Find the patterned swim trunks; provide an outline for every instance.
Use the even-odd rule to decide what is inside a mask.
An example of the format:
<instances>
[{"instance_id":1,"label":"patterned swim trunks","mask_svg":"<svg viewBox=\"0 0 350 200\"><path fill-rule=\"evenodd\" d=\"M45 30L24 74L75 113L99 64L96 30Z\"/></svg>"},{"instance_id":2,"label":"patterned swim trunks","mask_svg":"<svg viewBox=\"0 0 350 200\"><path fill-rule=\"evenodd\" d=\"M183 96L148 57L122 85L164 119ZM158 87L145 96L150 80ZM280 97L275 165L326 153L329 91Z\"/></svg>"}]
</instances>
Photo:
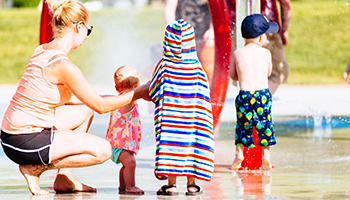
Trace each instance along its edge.
<instances>
[{"instance_id":1,"label":"patterned swim trunks","mask_svg":"<svg viewBox=\"0 0 350 200\"><path fill-rule=\"evenodd\" d=\"M250 91L245 91L241 90L237 96L235 102L237 117L235 143L237 146L254 147L253 135L252 134L253 126L255 126L258 133L259 141L259 146L269 146L277 144L274 135L271 114L272 99L271 94L267 88L262 90Z\"/></svg>"}]
</instances>

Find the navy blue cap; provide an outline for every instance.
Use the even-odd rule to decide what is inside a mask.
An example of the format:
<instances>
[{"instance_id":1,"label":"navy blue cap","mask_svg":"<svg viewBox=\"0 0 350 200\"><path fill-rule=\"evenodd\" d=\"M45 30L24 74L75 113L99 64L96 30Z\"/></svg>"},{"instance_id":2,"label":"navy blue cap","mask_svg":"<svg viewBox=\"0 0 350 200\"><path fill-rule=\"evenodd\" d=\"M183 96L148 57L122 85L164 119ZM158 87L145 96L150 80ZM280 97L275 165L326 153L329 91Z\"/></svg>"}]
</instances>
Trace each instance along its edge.
<instances>
[{"instance_id":1,"label":"navy blue cap","mask_svg":"<svg viewBox=\"0 0 350 200\"><path fill-rule=\"evenodd\" d=\"M279 29L279 27L277 23L273 22L269 22L266 17L261 14L255 14L247 16L242 23L241 30L243 38L249 39L252 38L256 38L260 36L265 33L276 33Z\"/></svg>"}]
</instances>

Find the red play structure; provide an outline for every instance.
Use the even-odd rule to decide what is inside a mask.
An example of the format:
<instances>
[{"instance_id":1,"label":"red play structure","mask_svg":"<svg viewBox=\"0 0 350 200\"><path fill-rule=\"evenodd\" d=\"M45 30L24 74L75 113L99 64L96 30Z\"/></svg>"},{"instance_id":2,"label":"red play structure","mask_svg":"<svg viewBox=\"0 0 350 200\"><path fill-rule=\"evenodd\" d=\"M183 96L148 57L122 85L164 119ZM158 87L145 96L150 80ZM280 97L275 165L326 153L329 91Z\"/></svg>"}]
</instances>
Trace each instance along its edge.
<instances>
[{"instance_id":1,"label":"red play structure","mask_svg":"<svg viewBox=\"0 0 350 200\"><path fill-rule=\"evenodd\" d=\"M46 0L44 0L43 3L42 13L41 17L40 32L40 44L49 43L53 38L53 34L51 22L52 20L52 16L47 5Z\"/></svg>"},{"instance_id":2,"label":"red play structure","mask_svg":"<svg viewBox=\"0 0 350 200\"><path fill-rule=\"evenodd\" d=\"M214 127L216 127L226 98L226 94L228 86L229 80L229 70L231 62L232 55L231 40L231 28L230 23L229 10L225 1L223 0L208 0L209 4L214 31L215 37L215 65L213 79L211 87L211 95L212 107L213 115ZM239 170L259 170L262 165L262 148L258 144L259 140L256 129L254 127L253 132L253 136L255 147L251 148L244 147L244 159L241 165L243 167ZM252 4L252 0L241 0L241 2L248 1ZM236 0L230 0L234 2L233 4L236 5Z\"/></svg>"},{"instance_id":3,"label":"red play structure","mask_svg":"<svg viewBox=\"0 0 350 200\"><path fill-rule=\"evenodd\" d=\"M229 80L229 71L231 60L232 49L231 48L231 31L229 15L229 10L225 1L226 0L209 0L209 6L213 23L215 38L215 65L213 79L211 87L211 95L214 129L218 123L219 119L226 97ZM52 19L52 15L50 14L46 0L44 0L41 19L40 32L40 44L49 43L53 38L53 33L51 23ZM242 167L249 170L259 169L261 166L261 147L256 144L256 147L252 148L245 148L244 151L245 159L242 163ZM253 138L257 138L256 130L254 130ZM232 0L235 4L237 0ZM248 2L252 0L244 0Z\"/></svg>"}]
</instances>

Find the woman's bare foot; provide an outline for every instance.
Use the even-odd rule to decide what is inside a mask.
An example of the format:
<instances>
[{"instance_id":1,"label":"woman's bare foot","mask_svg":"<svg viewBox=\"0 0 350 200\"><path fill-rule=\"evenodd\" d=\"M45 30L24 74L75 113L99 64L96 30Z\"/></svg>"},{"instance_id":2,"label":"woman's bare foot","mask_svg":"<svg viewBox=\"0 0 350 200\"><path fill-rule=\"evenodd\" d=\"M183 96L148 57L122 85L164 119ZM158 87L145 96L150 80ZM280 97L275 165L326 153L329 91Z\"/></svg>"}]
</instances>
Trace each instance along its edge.
<instances>
[{"instance_id":1,"label":"woman's bare foot","mask_svg":"<svg viewBox=\"0 0 350 200\"><path fill-rule=\"evenodd\" d=\"M40 189L40 175L47 169L43 169L38 165L19 165L19 169L22 174L25 178L27 182L28 187L30 191L33 195L47 195L48 193L47 191L43 190Z\"/></svg>"},{"instance_id":2,"label":"woman's bare foot","mask_svg":"<svg viewBox=\"0 0 350 200\"><path fill-rule=\"evenodd\" d=\"M125 194L130 194L143 195L144 193L144 191L139 188L135 186L131 187L129 187L125 188Z\"/></svg>"},{"instance_id":3,"label":"woman's bare foot","mask_svg":"<svg viewBox=\"0 0 350 200\"><path fill-rule=\"evenodd\" d=\"M262 163L262 168L263 170L267 170L267 171L272 169L271 162L269 160L265 159L264 159Z\"/></svg>"},{"instance_id":4,"label":"woman's bare foot","mask_svg":"<svg viewBox=\"0 0 350 200\"><path fill-rule=\"evenodd\" d=\"M58 193L80 192L95 192L97 191L96 188L91 187L84 184L76 180L72 177L68 177L67 175L61 174L57 174L56 179L54 183L54 190Z\"/></svg>"},{"instance_id":5,"label":"woman's bare foot","mask_svg":"<svg viewBox=\"0 0 350 200\"><path fill-rule=\"evenodd\" d=\"M230 169L233 170L238 170L241 166L241 164L243 160L243 158L234 158L236 159L232 162L234 163L232 164Z\"/></svg>"}]
</instances>

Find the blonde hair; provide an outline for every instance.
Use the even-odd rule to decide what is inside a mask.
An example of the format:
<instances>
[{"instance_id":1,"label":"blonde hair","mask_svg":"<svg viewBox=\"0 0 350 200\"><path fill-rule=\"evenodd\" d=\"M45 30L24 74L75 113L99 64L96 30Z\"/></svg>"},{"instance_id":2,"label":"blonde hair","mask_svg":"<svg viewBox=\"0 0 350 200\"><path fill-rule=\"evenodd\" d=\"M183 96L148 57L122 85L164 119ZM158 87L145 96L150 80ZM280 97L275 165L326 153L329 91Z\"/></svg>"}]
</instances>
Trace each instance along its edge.
<instances>
[{"instance_id":1,"label":"blonde hair","mask_svg":"<svg viewBox=\"0 0 350 200\"><path fill-rule=\"evenodd\" d=\"M52 25L54 34L54 38L59 37L63 35L67 29L73 27L73 23L83 21L81 22L87 23L89 19L90 15L90 12L79 2L75 0L47 0L47 3L50 10L53 16Z\"/></svg>"},{"instance_id":2,"label":"blonde hair","mask_svg":"<svg viewBox=\"0 0 350 200\"><path fill-rule=\"evenodd\" d=\"M127 89L132 89L140 82L139 75L136 69L133 68L129 66L122 66L117 69L114 74L114 78L116 89L120 92Z\"/></svg>"}]
</instances>

